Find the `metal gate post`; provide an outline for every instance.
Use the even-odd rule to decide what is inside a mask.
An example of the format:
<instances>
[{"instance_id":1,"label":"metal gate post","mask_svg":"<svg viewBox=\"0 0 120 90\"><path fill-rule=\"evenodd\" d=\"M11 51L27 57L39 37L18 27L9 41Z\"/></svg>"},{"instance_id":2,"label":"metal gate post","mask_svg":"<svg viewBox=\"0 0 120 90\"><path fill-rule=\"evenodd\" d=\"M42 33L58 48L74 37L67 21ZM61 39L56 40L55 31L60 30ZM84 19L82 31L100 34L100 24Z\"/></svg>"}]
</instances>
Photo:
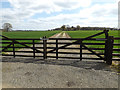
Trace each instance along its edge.
<instances>
[{"instance_id":1,"label":"metal gate post","mask_svg":"<svg viewBox=\"0 0 120 90\"><path fill-rule=\"evenodd\" d=\"M113 43L114 41L113 36L109 36L106 42L106 46L105 51L106 51L105 54L105 58L106 64L111 65L112 63L112 59L113 47Z\"/></svg>"}]
</instances>

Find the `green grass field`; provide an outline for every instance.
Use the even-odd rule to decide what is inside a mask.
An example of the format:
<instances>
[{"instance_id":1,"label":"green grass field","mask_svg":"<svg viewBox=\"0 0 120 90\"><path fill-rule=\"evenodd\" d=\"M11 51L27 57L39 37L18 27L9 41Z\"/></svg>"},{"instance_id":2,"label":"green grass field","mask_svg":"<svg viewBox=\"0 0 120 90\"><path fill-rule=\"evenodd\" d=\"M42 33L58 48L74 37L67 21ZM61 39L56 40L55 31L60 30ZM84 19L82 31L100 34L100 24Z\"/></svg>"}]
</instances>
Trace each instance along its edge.
<instances>
[{"instance_id":1,"label":"green grass field","mask_svg":"<svg viewBox=\"0 0 120 90\"><path fill-rule=\"evenodd\" d=\"M85 31L79 30L81 31L64 31L66 32L73 38L83 38L96 34L100 32L103 32L101 31L90 30L88 31L83 30ZM118 31L109 31L109 36L118 37L120 37L120 32ZM103 48L106 46L102 45L88 45L88 47L95 48ZM85 42L92 43L96 43L94 42L99 43L104 43L104 41L83 41ZM94 37L95 38L105 38L105 34L101 34L101 35ZM120 41L118 40L114 40L114 43L120 43ZM120 47L116 46L113 47L116 48L120 48ZM104 52L103 50L99 50L97 51ZM114 51L114 53L119 53L116 51Z\"/></svg>"},{"instance_id":2,"label":"green grass field","mask_svg":"<svg viewBox=\"0 0 120 90\"><path fill-rule=\"evenodd\" d=\"M62 32L60 31L25 31L21 32L4 32L1 34L10 38L39 38L45 36L49 37L57 33ZM103 31L95 31L93 30L85 31L79 30L81 31L64 31L66 32L73 38L83 38L93 35L97 33L101 32ZM109 35L112 36L116 37L120 37L118 34L118 31L109 31ZM96 48L104 48L104 45L90 45L87 47ZM106 36L103 34L101 35L100 35L96 37L93 38L103 38ZM92 42L90 43L94 42L92 43L97 42L102 43L105 41L83 41L86 42ZM24 41L20 40L22 41L20 42L33 42L29 40L24 40ZM115 40L114 43L118 43L118 40ZM120 48L120 47L116 46L113 47L116 48ZM22 45L16 44L16 46L20 46ZM2 46L7 46L3 44ZM102 52L104 51L99 51ZM37 40L36 42L38 42Z\"/></svg>"},{"instance_id":3,"label":"green grass field","mask_svg":"<svg viewBox=\"0 0 120 90\"><path fill-rule=\"evenodd\" d=\"M91 30L89 31L65 31L73 38L85 38L92 35L96 34L100 32L103 32L101 31L96 31L92 30L94 31ZM118 37L120 37L120 32L116 31L109 31L109 36ZM101 34L101 35L94 37L92 38L105 38L105 34ZM120 41L116 40L115 39L114 43L118 43ZM90 42L94 42L96 41L92 41ZM98 40L97 42L99 42ZM101 41L100 40L100 42L101 42Z\"/></svg>"},{"instance_id":4,"label":"green grass field","mask_svg":"<svg viewBox=\"0 0 120 90\"><path fill-rule=\"evenodd\" d=\"M27 32L23 31L25 32L4 32L1 34L10 38L39 38L45 36L49 37L57 33L62 32L60 31L31 31ZM66 32L73 38L83 38L93 35L97 33L101 32L103 31L93 31L91 30L87 31L83 31L79 30L81 31L64 31ZM109 36L120 37L120 32L116 31L109 31ZM104 46L100 45L88 45L88 47L95 48L103 48L106 46L102 45ZM91 42L95 43L95 42L99 43L103 43L105 41L101 42L103 41L84 41L86 42L90 42L93 43ZM103 34L101 35L100 35L96 37L93 38L103 38L106 36ZM120 72L119 68L118 67L120 66L114 66L117 70L118 71ZM116 40L115 39L114 43L120 43L120 41ZM16 44L15 46L20 47L23 45ZM23 41L26 42L31 42L33 41L25 40ZM119 46L114 46L114 48L120 48L120 46L118 47ZM104 51L100 50L97 51L100 52L104 53ZM112 53L120 53L120 52L113 51L115 52ZM3 44L2 44L2 46L7 46ZM11 49L13 48L9 49L7 50L13 50ZM20 48L16 49L17 50ZM36 42L38 42L37 40ZM30 47L30 44L29 45Z\"/></svg>"},{"instance_id":5,"label":"green grass field","mask_svg":"<svg viewBox=\"0 0 120 90\"><path fill-rule=\"evenodd\" d=\"M26 38L24 39L31 38L37 38L38 39L43 37L44 36L48 37L47 38L54 35L55 34L60 32L62 31L20 31L22 32L16 31L18 32L15 31L13 32L2 32L2 35L7 36L9 38ZM16 41L23 42L32 42L32 40L18 40ZM15 44L16 47L24 47L24 46L19 44ZM3 40L3 42L12 42L9 40ZM2 44L2 46L6 46L9 44ZM31 46L31 44L26 44L29 46ZM12 48L7 49L10 50L12 50ZM37 40L34 42L39 42ZM19 48L15 49L15 50L19 50L17 49ZM39 41L40 41L40 40L39 39Z\"/></svg>"},{"instance_id":6,"label":"green grass field","mask_svg":"<svg viewBox=\"0 0 120 90\"><path fill-rule=\"evenodd\" d=\"M85 31L80 30L78 31L64 31L66 32L73 38L83 38L96 34L100 32L103 32L99 30L100 31L91 30L87 31L83 30ZM119 36L120 32L116 31L109 31L109 36L120 37L120 34ZM103 34L101 35L100 35L94 38L104 38L106 36Z\"/></svg>"},{"instance_id":7,"label":"green grass field","mask_svg":"<svg viewBox=\"0 0 120 90\"><path fill-rule=\"evenodd\" d=\"M57 33L62 32L60 31L20 31L22 32L16 31L18 32L2 32L2 35L6 36L10 38L39 38L45 36L49 37Z\"/></svg>"}]
</instances>

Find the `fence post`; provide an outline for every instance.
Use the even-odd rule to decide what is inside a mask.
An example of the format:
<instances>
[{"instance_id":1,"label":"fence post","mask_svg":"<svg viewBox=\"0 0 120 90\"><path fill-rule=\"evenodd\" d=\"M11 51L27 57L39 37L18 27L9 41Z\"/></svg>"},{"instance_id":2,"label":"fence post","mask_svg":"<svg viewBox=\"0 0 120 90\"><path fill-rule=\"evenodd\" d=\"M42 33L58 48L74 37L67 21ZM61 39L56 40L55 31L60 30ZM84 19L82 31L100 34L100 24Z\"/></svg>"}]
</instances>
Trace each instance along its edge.
<instances>
[{"instance_id":1,"label":"fence post","mask_svg":"<svg viewBox=\"0 0 120 90\"><path fill-rule=\"evenodd\" d=\"M80 61L82 61L82 41L80 41Z\"/></svg>"},{"instance_id":2,"label":"fence post","mask_svg":"<svg viewBox=\"0 0 120 90\"><path fill-rule=\"evenodd\" d=\"M105 34L105 39L108 39L109 33L108 35L109 30L104 30ZM106 48L107 44L107 41L105 41L105 50L104 55L106 59L107 54L107 50L106 52L107 48L106 50L107 46ZM107 60L105 59L104 59L105 62Z\"/></svg>"},{"instance_id":3,"label":"fence post","mask_svg":"<svg viewBox=\"0 0 120 90\"><path fill-rule=\"evenodd\" d=\"M108 65L111 65L112 63L112 59L113 47L113 43L114 41L113 36L108 36L107 41L106 39L106 43L105 47L106 45L105 49L106 53L105 51L105 60Z\"/></svg>"},{"instance_id":4,"label":"fence post","mask_svg":"<svg viewBox=\"0 0 120 90\"><path fill-rule=\"evenodd\" d=\"M44 37L43 38L43 51L44 57L43 55L44 59L47 59L47 40L46 36Z\"/></svg>"},{"instance_id":5,"label":"fence post","mask_svg":"<svg viewBox=\"0 0 120 90\"><path fill-rule=\"evenodd\" d=\"M33 58L35 58L35 40L33 40Z\"/></svg>"},{"instance_id":6,"label":"fence post","mask_svg":"<svg viewBox=\"0 0 120 90\"><path fill-rule=\"evenodd\" d=\"M109 35L109 33L108 35L109 30L104 30L105 34L105 38L107 39Z\"/></svg>"},{"instance_id":7,"label":"fence post","mask_svg":"<svg viewBox=\"0 0 120 90\"><path fill-rule=\"evenodd\" d=\"M13 39L12 43L13 41L13 55L15 59L15 41Z\"/></svg>"},{"instance_id":8,"label":"fence post","mask_svg":"<svg viewBox=\"0 0 120 90\"><path fill-rule=\"evenodd\" d=\"M56 59L58 59L58 39L56 39Z\"/></svg>"}]
</instances>

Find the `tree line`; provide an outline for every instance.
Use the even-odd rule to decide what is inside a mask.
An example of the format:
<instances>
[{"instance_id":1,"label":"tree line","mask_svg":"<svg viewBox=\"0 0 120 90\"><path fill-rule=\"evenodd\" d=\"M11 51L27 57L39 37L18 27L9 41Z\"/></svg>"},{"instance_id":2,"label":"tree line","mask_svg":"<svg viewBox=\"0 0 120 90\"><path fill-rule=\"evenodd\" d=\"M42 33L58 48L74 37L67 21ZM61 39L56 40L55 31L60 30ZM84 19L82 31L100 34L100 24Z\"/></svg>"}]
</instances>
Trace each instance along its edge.
<instances>
[{"instance_id":1,"label":"tree line","mask_svg":"<svg viewBox=\"0 0 120 90\"><path fill-rule=\"evenodd\" d=\"M53 29L47 31L57 31L57 30L62 30L62 31L76 31L76 30L120 30L120 29L117 29L117 28L109 28L109 27L80 27L80 25L77 25L76 27L72 26L71 27L69 25L63 25L61 27ZM3 28L2 31L9 32L9 31L12 31L12 25L10 23L4 23L2 27ZM26 30L26 31L34 31L34 30ZM21 31L21 30L17 30L17 31ZM23 31L23 30L22 30ZM24 30L25 31L25 30Z\"/></svg>"},{"instance_id":2,"label":"tree line","mask_svg":"<svg viewBox=\"0 0 120 90\"><path fill-rule=\"evenodd\" d=\"M52 29L53 31L56 30L69 31L83 30L106 30L104 29L109 30L119 30L117 28L113 28L105 27L80 27L78 24L76 27L72 26L71 27L68 25L63 25L59 28Z\"/></svg>"}]
</instances>

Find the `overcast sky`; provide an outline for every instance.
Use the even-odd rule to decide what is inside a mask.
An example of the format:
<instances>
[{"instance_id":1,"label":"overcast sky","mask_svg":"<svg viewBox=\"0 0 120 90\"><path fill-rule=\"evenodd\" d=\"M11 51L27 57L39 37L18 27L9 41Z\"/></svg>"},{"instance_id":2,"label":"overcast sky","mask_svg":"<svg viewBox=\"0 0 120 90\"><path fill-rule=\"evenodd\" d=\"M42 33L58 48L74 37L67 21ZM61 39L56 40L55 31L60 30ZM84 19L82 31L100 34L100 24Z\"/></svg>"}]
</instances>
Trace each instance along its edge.
<instances>
[{"instance_id":1,"label":"overcast sky","mask_svg":"<svg viewBox=\"0 0 120 90\"><path fill-rule=\"evenodd\" d=\"M13 27L14 30L44 30L51 29L62 26L63 25L68 25L73 26L80 25L81 27L84 26L91 26L110 27L118 27L118 1L120 0L0 0L0 3L2 7L0 7L0 21L2 21L0 24L0 28L2 28L3 23L11 23Z\"/></svg>"}]
</instances>

